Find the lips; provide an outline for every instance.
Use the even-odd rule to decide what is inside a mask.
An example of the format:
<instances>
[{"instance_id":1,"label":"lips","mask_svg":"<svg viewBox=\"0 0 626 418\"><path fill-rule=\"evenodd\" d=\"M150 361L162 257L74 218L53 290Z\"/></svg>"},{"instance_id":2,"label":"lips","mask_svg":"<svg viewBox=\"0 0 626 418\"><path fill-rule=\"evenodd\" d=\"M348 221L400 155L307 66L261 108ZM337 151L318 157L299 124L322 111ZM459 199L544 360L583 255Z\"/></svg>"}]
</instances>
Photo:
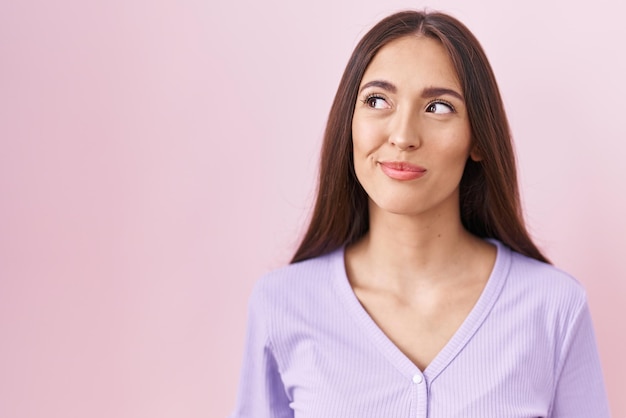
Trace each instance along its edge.
<instances>
[{"instance_id":1,"label":"lips","mask_svg":"<svg viewBox=\"0 0 626 418\"><path fill-rule=\"evenodd\" d=\"M389 177L395 180L405 181L412 180L422 177L427 171L425 168L406 162L388 161L379 162L382 171Z\"/></svg>"}]
</instances>

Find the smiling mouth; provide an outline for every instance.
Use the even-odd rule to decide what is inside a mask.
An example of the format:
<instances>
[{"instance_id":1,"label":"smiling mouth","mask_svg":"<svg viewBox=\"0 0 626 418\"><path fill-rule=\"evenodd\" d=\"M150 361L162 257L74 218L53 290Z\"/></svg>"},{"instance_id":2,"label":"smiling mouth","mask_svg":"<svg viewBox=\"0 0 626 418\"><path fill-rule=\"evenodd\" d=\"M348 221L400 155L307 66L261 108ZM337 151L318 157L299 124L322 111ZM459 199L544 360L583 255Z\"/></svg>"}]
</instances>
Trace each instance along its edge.
<instances>
[{"instance_id":1,"label":"smiling mouth","mask_svg":"<svg viewBox=\"0 0 626 418\"><path fill-rule=\"evenodd\" d=\"M380 167L384 174L391 178L395 180L405 181L418 179L426 174L427 170L422 167L405 162L394 162L379 162Z\"/></svg>"}]
</instances>

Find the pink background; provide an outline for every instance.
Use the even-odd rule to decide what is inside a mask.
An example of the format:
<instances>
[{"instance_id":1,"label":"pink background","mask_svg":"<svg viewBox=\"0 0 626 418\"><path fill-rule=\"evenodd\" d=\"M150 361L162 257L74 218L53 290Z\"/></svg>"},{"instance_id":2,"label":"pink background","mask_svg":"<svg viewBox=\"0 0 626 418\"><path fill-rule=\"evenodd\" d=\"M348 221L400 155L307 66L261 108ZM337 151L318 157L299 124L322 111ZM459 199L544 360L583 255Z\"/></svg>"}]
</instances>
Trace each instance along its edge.
<instances>
[{"instance_id":1,"label":"pink background","mask_svg":"<svg viewBox=\"0 0 626 418\"><path fill-rule=\"evenodd\" d=\"M287 261L310 209L320 139L331 100L348 56L360 36L376 21L396 9L428 7L448 11L464 21L482 41L499 80L516 139L526 210L531 231L555 263L578 277L588 290L614 417L626 417L625 375L626 249L625 194L626 129L624 107L626 97L623 8L608 0L576 4L569 1L440 1L422 2L365 0L302 2L269 0L214 3L188 0L130 0L86 1L1 0L0 15L0 416L9 418L46 417L225 417L233 405L241 361L247 299L257 276Z\"/></svg>"}]
</instances>

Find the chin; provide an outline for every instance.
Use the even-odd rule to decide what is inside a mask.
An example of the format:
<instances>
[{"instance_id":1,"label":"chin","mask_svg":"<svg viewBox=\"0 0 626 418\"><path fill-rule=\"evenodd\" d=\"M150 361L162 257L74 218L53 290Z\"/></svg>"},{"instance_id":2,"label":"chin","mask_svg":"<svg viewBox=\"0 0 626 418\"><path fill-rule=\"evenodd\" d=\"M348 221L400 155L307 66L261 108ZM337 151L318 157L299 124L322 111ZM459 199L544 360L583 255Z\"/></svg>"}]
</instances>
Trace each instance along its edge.
<instances>
[{"instance_id":1,"label":"chin","mask_svg":"<svg viewBox=\"0 0 626 418\"><path fill-rule=\"evenodd\" d=\"M373 202L370 205L370 214L373 211L390 214L397 215L403 215L412 216L417 215L421 213L426 209L420 204L414 202L410 202L405 199L401 201Z\"/></svg>"}]
</instances>

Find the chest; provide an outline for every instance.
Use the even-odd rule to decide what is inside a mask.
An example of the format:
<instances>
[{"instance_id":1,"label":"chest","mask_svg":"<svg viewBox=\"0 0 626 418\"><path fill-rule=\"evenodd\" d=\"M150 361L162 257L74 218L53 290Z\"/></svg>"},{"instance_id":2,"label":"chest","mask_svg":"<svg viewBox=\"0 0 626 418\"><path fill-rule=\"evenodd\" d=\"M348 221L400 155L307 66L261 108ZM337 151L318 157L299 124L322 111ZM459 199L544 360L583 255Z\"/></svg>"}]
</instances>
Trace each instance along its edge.
<instances>
[{"instance_id":1,"label":"chest","mask_svg":"<svg viewBox=\"0 0 626 418\"><path fill-rule=\"evenodd\" d=\"M398 352L399 345L380 338L376 331L356 318L338 314L324 329L300 326L292 331L290 341L277 341L280 354L281 377L296 417L360 418L381 416L439 418L457 416L502 416L524 418L545 416L552 391L550 357L537 350L535 345L536 339L516 334L511 341L511 334L476 333L460 351L446 350L438 360L437 371L431 368L424 373L424 381L413 381L416 371ZM415 357L417 361L424 359L424 352L436 356L437 345L418 344ZM406 320L402 326L419 330L417 334L425 336L437 336L439 331L433 331L428 324L418 327ZM493 327L488 321L480 329ZM409 347L405 356L411 355L413 347ZM406 339L408 346L418 343ZM501 348L489 351L489 346ZM523 363L531 368L519 368ZM546 340L541 346L549 345Z\"/></svg>"},{"instance_id":2,"label":"chest","mask_svg":"<svg viewBox=\"0 0 626 418\"><path fill-rule=\"evenodd\" d=\"M389 293L368 291L363 289L355 289L355 293L364 309L380 329L398 349L420 369L424 370L452 338L462 325L476 303L483 288L483 284L478 283L463 289L430 291L426 290L410 298L400 298Z\"/></svg>"}]
</instances>

